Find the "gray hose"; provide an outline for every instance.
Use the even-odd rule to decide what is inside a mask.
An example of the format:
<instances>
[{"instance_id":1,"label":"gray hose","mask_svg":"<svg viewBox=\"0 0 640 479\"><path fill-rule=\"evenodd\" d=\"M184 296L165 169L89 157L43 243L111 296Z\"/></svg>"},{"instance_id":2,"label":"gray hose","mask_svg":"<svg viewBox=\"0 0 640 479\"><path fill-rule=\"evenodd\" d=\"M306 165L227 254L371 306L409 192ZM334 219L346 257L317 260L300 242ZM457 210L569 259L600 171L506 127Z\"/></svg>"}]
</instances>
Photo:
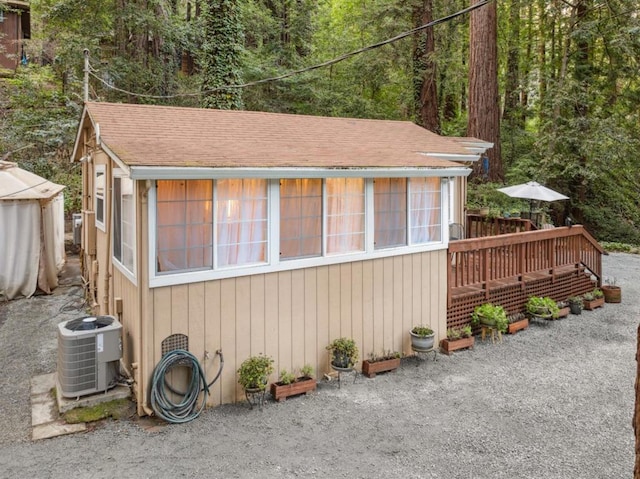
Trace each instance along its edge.
<instances>
[{"instance_id":1,"label":"gray hose","mask_svg":"<svg viewBox=\"0 0 640 479\"><path fill-rule=\"evenodd\" d=\"M185 350L177 349L165 354L155 368L153 373L151 395L151 406L155 413L164 420L171 423L186 423L198 417L205 408L209 392L209 388L220 376L224 362L221 350L215 353L220 356L220 364L218 372L212 381L207 385L205 374L197 358L191 353ZM166 382L166 376L175 366L185 366L191 368L191 376L186 392L178 391ZM170 392L181 399L175 403L170 397ZM198 401L201 391L204 394L198 407Z\"/></svg>"}]
</instances>

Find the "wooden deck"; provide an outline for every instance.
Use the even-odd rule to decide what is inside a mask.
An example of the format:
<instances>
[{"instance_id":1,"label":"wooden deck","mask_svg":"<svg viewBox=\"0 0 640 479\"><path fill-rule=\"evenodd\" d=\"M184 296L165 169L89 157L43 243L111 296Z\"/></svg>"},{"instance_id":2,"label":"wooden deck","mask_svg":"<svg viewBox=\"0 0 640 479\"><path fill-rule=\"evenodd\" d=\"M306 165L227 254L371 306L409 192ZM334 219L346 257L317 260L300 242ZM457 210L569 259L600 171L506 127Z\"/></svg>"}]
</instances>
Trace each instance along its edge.
<instances>
[{"instance_id":1,"label":"wooden deck","mask_svg":"<svg viewBox=\"0 0 640 479\"><path fill-rule=\"evenodd\" d=\"M602 272L601 256L604 251L594 238L579 224L570 228L565 227L534 231L527 231L454 241L449 244L447 319L447 327L466 325L475 306L487 302L503 305L509 314L523 311L525 302L532 296L549 296L558 301L586 292L601 284Z\"/></svg>"}]
</instances>

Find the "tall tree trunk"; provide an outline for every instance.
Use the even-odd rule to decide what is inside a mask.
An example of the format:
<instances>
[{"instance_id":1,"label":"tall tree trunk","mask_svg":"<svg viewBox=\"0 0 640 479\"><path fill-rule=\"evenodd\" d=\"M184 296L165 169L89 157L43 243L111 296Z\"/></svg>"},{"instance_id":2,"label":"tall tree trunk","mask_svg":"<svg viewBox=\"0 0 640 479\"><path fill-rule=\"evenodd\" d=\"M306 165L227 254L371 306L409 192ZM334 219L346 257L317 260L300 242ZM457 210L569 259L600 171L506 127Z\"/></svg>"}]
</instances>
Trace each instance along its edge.
<instances>
[{"instance_id":1,"label":"tall tree trunk","mask_svg":"<svg viewBox=\"0 0 640 479\"><path fill-rule=\"evenodd\" d=\"M505 91L504 109L502 121L508 123L513 129L517 124L519 106L520 82L520 75L519 66L520 58L519 54L520 48L520 0L511 0L509 16L510 32L508 40L507 65Z\"/></svg>"},{"instance_id":2,"label":"tall tree trunk","mask_svg":"<svg viewBox=\"0 0 640 479\"><path fill-rule=\"evenodd\" d=\"M497 9L496 2L491 2L476 10L471 13L470 43L469 84L469 112L467 128L467 135L495 144L487 153L489 161L488 171L484 171L484 162L476 162L473 171L473 177L486 178L490 181L503 181L504 175L501 158L500 137L500 111L498 91L497 64ZM475 0L474 4L479 2Z\"/></svg>"},{"instance_id":3,"label":"tall tree trunk","mask_svg":"<svg viewBox=\"0 0 640 479\"><path fill-rule=\"evenodd\" d=\"M440 133L440 128L436 78L436 66L432 58L435 50L435 45L433 28L428 28L420 33L416 38L413 63L414 71L414 96L418 115L418 124L433 132ZM423 0L423 4L414 11L414 24L418 26L430 23L433 19L433 0Z\"/></svg>"}]
</instances>

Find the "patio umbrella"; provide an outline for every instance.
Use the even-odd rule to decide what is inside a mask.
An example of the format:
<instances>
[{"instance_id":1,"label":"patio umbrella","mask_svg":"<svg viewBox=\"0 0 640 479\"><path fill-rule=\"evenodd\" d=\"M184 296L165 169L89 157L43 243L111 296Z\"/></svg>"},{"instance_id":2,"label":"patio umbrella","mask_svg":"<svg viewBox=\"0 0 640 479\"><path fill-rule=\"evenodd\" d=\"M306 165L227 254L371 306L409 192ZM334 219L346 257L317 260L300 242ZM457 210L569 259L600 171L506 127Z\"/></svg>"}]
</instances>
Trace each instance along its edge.
<instances>
[{"instance_id":1,"label":"patio umbrella","mask_svg":"<svg viewBox=\"0 0 640 479\"><path fill-rule=\"evenodd\" d=\"M553 201L570 199L568 197L542 185L535 181L531 181L526 183L502 188L497 190L511 197L517 198L528 199L530 202L530 213L532 210L532 203L534 200L545 201Z\"/></svg>"}]
</instances>

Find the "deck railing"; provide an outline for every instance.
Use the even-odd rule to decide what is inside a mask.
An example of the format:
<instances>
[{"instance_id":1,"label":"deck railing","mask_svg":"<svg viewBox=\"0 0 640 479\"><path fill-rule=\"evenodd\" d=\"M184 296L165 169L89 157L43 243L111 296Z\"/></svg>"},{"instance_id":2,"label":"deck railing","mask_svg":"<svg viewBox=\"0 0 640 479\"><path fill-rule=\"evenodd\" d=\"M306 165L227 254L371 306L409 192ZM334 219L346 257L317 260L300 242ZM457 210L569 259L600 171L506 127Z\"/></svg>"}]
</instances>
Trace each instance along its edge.
<instances>
[{"instance_id":1,"label":"deck railing","mask_svg":"<svg viewBox=\"0 0 640 479\"><path fill-rule=\"evenodd\" d=\"M602 274L601 257L603 250L594 238L580 225L478 238L472 238L451 242L449 248L448 302L450 307L452 294L467 290L484 291L485 297L489 299L490 288L504 283L523 282L538 275L552 276L570 269L583 268L595 276L598 285L601 285Z\"/></svg>"},{"instance_id":2,"label":"deck railing","mask_svg":"<svg viewBox=\"0 0 640 479\"><path fill-rule=\"evenodd\" d=\"M466 238L474 238L501 235L535 230L537 229L533 222L529 219L515 218L491 217L471 214L467 214L466 219Z\"/></svg>"}]
</instances>

